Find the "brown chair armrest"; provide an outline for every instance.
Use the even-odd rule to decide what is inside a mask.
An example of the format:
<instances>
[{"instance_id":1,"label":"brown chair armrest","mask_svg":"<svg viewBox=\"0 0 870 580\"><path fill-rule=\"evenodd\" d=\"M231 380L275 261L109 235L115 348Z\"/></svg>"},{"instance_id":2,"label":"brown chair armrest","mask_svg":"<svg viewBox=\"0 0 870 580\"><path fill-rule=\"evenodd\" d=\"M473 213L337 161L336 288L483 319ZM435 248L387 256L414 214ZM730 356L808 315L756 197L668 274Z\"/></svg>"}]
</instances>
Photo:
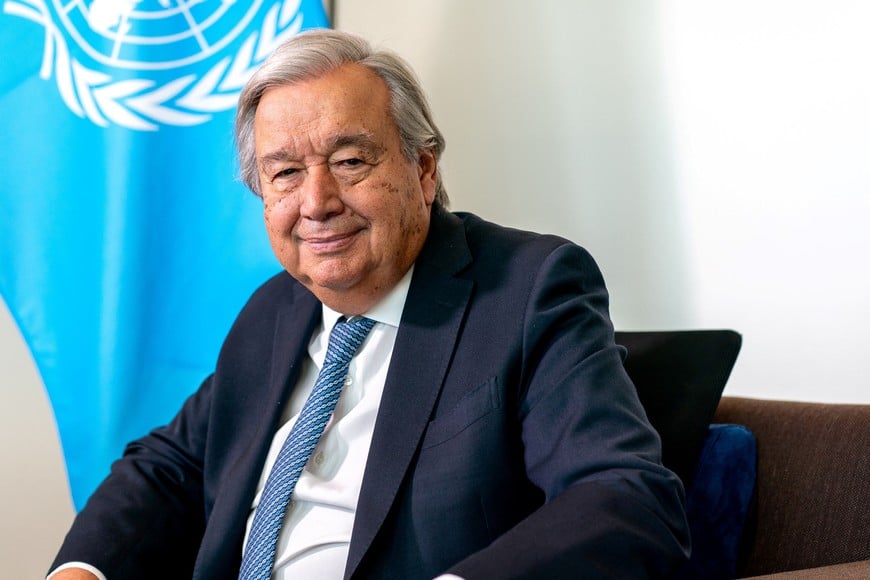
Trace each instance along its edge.
<instances>
[{"instance_id":1,"label":"brown chair armrest","mask_svg":"<svg viewBox=\"0 0 870 580\"><path fill-rule=\"evenodd\" d=\"M870 560L861 561L816 568L778 573L769 575L751 577L750 580L865 580L870 577Z\"/></svg>"},{"instance_id":2,"label":"brown chair armrest","mask_svg":"<svg viewBox=\"0 0 870 580\"><path fill-rule=\"evenodd\" d=\"M750 428L758 441L757 516L749 531L753 540L747 564L737 574L755 576L870 560L870 405L824 404L723 397L716 414L715 421L742 424Z\"/></svg>"}]
</instances>

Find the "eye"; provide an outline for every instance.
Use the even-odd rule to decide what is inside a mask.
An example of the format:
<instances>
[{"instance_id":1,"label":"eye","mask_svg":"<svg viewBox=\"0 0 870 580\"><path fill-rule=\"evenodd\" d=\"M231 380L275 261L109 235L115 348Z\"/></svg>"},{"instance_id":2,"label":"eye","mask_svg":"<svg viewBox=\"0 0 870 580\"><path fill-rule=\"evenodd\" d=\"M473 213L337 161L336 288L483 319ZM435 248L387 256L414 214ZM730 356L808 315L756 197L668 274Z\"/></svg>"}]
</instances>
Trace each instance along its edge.
<instances>
[{"instance_id":1,"label":"eye","mask_svg":"<svg viewBox=\"0 0 870 580\"><path fill-rule=\"evenodd\" d=\"M335 178L341 183L348 185L357 183L365 178L371 170L372 166L364 157L349 155L346 157L340 157L330 162L330 170Z\"/></svg>"},{"instance_id":2,"label":"eye","mask_svg":"<svg viewBox=\"0 0 870 580\"><path fill-rule=\"evenodd\" d=\"M278 178L291 176L298 172L298 169L294 168L284 168L276 174L273 178L273 180Z\"/></svg>"},{"instance_id":3,"label":"eye","mask_svg":"<svg viewBox=\"0 0 870 580\"><path fill-rule=\"evenodd\" d=\"M295 188L302 177L303 169L293 166L286 166L282 167L275 167L270 173L271 177L269 181L271 188L278 192L289 192Z\"/></svg>"},{"instance_id":4,"label":"eye","mask_svg":"<svg viewBox=\"0 0 870 580\"><path fill-rule=\"evenodd\" d=\"M346 167L350 168L357 167L366 163L362 159L356 158L350 158L346 159L340 160L335 164L341 167Z\"/></svg>"}]
</instances>

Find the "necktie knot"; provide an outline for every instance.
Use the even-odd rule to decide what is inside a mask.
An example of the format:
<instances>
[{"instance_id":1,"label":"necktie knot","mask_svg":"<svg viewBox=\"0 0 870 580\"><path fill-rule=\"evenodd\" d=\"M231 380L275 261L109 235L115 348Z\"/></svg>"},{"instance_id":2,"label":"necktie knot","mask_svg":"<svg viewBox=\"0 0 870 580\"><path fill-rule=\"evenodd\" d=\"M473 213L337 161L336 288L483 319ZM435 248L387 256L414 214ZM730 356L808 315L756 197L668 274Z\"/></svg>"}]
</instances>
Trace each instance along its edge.
<instances>
[{"instance_id":1,"label":"necktie knot","mask_svg":"<svg viewBox=\"0 0 870 580\"><path fill-rule=\"evenodd\" d=\"M336 406L351 360L373 326L373 320L362 317L347 321L342 317L334 326L331 332L326 355L313 389L282 447L268 477L257 507L242 562L239 580L266 580L270 578L274 560L277 540L285 513L295 486L325 427Z\"/></svg>"},{"instance_id":2,"label":"necktie knot","mask_svg":"<svg viewBox=\"0 0 870 580\"><path fill-rule=\"evenodd\" d=\"M373 326L375 321L359 316L351 321L346 321L343 316L335 325L331 333L325 361L336 361L347 365Z\"/></svg>"}]
</instances>

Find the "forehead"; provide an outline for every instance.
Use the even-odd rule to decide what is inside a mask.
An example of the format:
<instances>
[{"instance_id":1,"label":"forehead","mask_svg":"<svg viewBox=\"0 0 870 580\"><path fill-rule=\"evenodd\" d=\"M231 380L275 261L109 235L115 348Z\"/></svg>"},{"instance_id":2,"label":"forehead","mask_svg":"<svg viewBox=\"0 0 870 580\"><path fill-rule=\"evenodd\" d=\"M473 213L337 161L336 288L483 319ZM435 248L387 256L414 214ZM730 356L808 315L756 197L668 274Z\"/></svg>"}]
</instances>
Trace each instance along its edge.
<instances>
[{"instance_id":1,"label":"forehead","mask_svg":"<svg viewBox=\"0 0 870 580\"><path fill-rule=\"evenodd\" d=\"M337 134L365 134L383 138L392 133L399 134L390 112L390 98L386 83L375 73L360 65L350 64L341 67L324 75L289 85L280 85L267 89L262 96L256 111L254 121L254 134L256 150L259 156L275 146L287 147L303 142L320 142L333 141Z\"/></svg>"}]
</instances>

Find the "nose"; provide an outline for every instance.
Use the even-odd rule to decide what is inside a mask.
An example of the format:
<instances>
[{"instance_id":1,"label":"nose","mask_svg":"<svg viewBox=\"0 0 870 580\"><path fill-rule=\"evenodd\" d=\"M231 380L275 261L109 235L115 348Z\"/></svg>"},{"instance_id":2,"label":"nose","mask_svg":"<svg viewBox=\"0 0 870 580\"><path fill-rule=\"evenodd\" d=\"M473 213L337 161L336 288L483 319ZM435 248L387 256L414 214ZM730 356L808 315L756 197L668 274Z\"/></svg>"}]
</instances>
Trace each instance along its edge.
<instances>
[{"instance_id":1,"label":"nose","mask_svg":"<svg viewBox=\"0 0 870 580\"><path fill-rule=\"evenodd\" d=\"M305 218L318 221L323 221L334 215L340 214L343 210L343 205L340 188L338 183L326 164L312 166L308 168L300 193L301 197L300 206L300 215Z\"/></svg>"}]
</instances>

